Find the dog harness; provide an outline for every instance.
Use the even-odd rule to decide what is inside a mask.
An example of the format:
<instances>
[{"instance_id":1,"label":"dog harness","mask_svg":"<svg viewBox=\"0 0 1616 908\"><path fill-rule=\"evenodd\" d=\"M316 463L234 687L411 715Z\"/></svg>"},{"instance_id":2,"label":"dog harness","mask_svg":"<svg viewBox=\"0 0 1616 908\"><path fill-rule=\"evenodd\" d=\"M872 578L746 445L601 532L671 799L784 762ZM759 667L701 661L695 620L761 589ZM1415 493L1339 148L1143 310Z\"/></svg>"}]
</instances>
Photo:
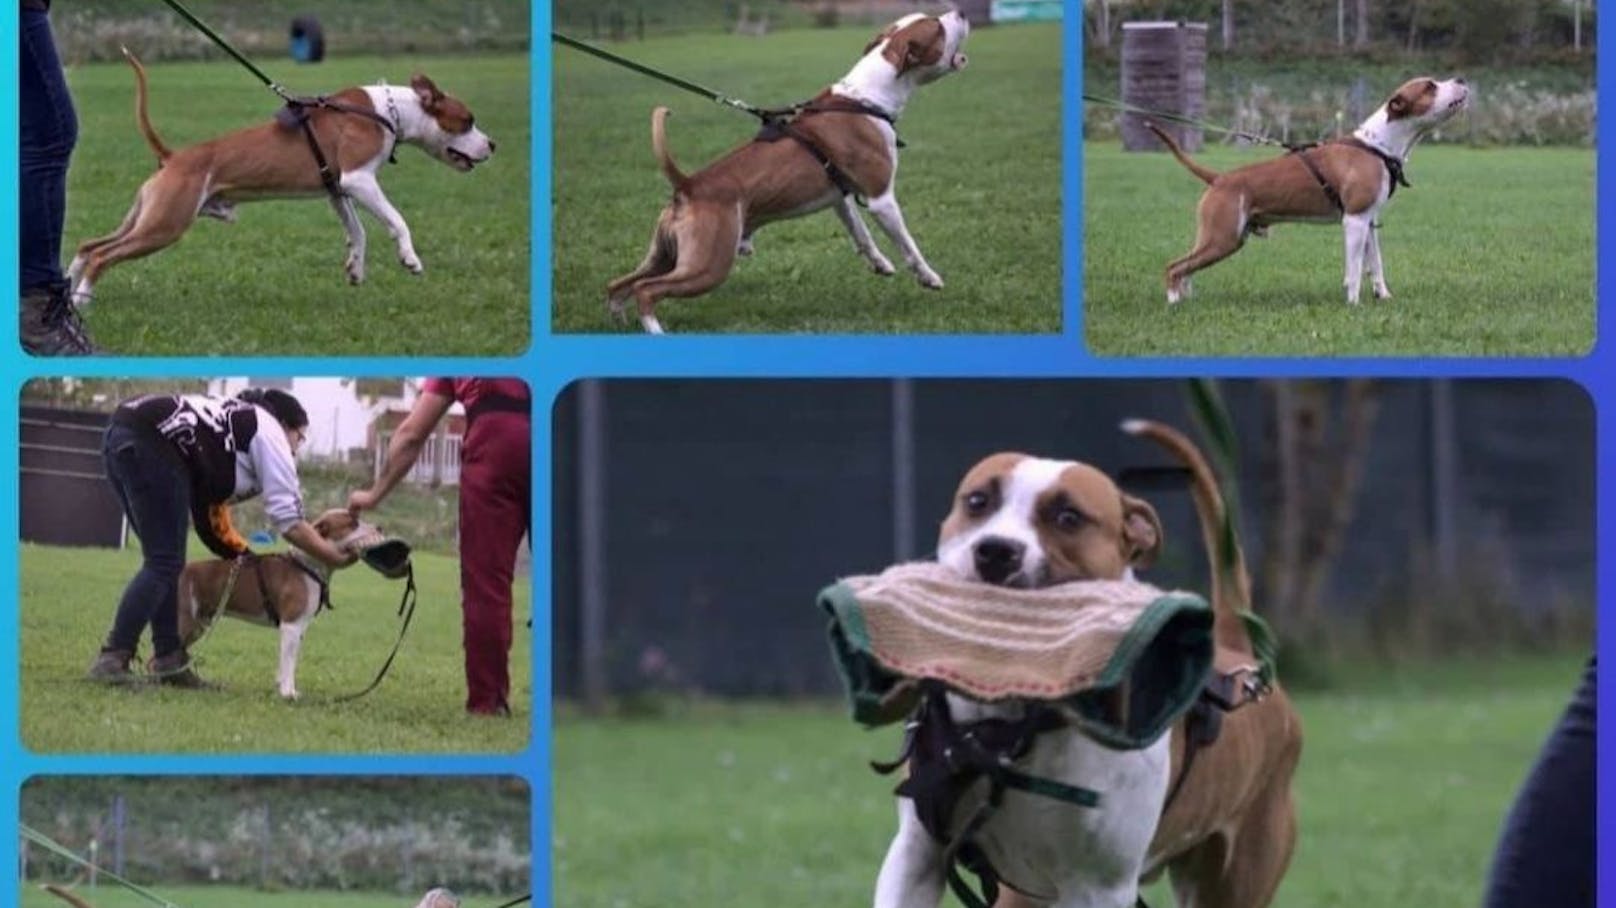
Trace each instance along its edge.
<instances>
[{"instance_id":1,"label":"dog harness","mask_svg":"<svg viewBox=\"0 0 1616 908\"><path fill-rule=\"evenodd\" d=\"M867 115L883 120L896 129L896 118L891 114L865 102L852 99L833 98L826 102L809 102L788 108L762 112L763 125L754 140L771 143L786 137L794 140L815 159L844 198L852 195L862 206L866 201L849 176L831 160L825 151L800 131L792 128L793 124L803 116L818 113L847 113ZM901 149L907 146L900 138L895 144Z\"/></svg>"},{"instance_id":2,"label":"dog harness","mask_svg":"<svg viewBox=\"0 0 1616 908\"><path fill-rule=\"evenodd\" d=\"M300 128L317 166L322 184L332 199L342 198L338 175L334 171L321 148L313 130L309 109L317 108L365 118L381 125L392 139L388 154L388 163L396 163L396 151L398 139L398 128L391 119L368 109L334 100L326 96L288 98L285 105L276 115L276 122L287 128Z\"/></svg>"},{"instance_id":3,"label":"dog harness","mask_svg":"<svg viewBox=\"0 0 1616 908\"><path fill-rule=\"evenodd\" d=\"M1411 188L1405 177L1403 161L1353 136L1332 140L1338 144L1353 146L1369 152L1380 158L1390 177L1390 189L1388 193L1388 200L1394 195L1399 185ZM1311 143L1303 145L1286 146L1300 160L1316 180L1330 202L1338 211L1345 212L1345 207L1338 191L1327 179L1319 167L1306 153L1312 149L1319 147L1321 143Z\"/></svg>"},{"instance_id":4,"label":"dog harness","mask_svg":"<svg viewBox=\"0 0 1616 908\"><path fill-rule=\"evenodd\" d=\"M903 751L891 762L871 762L871 768L884 776L907 764L909 776L895 788L895 795L910 798L923 827L944 849L943 860L950 888L966 908L989 908L997 899L1002 879L974 839L1002 803L1004 792L1011 789L1052 798L1078 807L1097 808L1102 798L1097 791L1019 772L1013 764L1028 753L1038 736L1068 724L1062 712L1045 703L1030 703L1020 720L990 719L967 723L955 723L947 707L945 687L927 682L924 695L907 725ZM1199 752L1215 743L1221 732L1223 714L1261 699L1269 690L1265 674L1257 667L1212 674L1185 717L1185 747L1179 775L1171 787L1161 810L1164 815L1182 790ZM988 782L988 795L955 836L949 834L960 799L983 778ZM962 868L978 878L981 892L974 890L961 872ZM1135 908L1148 908L1141 895Z\"/></svg>"}]
</instances>

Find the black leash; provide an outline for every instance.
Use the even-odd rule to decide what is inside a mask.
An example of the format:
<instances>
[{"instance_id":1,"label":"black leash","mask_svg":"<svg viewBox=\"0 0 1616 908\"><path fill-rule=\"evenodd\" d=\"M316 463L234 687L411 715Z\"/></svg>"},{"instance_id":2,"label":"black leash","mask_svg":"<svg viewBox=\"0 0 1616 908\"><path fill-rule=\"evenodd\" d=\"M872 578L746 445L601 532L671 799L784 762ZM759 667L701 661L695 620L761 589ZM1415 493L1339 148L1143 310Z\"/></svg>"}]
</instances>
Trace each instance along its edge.
<instances>
[{"instance_id":1,"label":"black leash","mask_svg":"<svg viewBox=\"0 0 1616 908\"><path fill-rule=\"evenodd\" d=\"M682 89L720 104L746 112L767 121L769 112L736 98L728 96L694 82L669 74L570 37L558 31L552 31L552 40L556 42Z\"/></svg>"},{"instance_id":2,"label":"black leash","mask_svg":"<svg viewBox=\"0 0 1616 908\"><path fill-rule=\"evenodd\" d=\"M514 899L497 906L497 908L513 908L513 906L526 903L532 901L532 893Z\"/></svg>"},{"instance_id":3,"label":"black leash","mask_svg":"<svg viewBox=\"0 0 1616 908\"><path fill-rule=\"evenodd\" d=\"M1257 144L1269 145L1294 150L1293 146L1273 138L1217 125L1195 118L1170 112L1145 108L1119 100L1085 93L1081 96L1084 101L1116 109L1120 111L1195 127L1201 129L1244 139Z\"/></svg>"},{"instance_id":4,"label":"black leash","mask_svg":"<svg viewBox=\"0 0 1616 908\"><path fill-rule=\"evenodd\" d=\"M408 570L405 589L398 610L398 615L402 617L402 623L397 637L389 655L369 685L357 692L333 698L330 702L337 703L347 702L361 698L376 689L385 677L399 652L411 622L418 599L416 583L412 563Z\"/></svg>"},{"instance_id":5,"label":"black leash","mask_svg":"<svg viewBox=\"0 0 1616 908\"><path fill-rule=\"evenodd\" d=\"M781 108L762 108L699 84L645 65L553 30L553 41L731 108L750 114L760 120L763 127L757 138L763 141L774 141L782 137L791 138L809 152L844 197L854 196L863 204L863 198L852 181L817 144L797 130L793 130L789 121L804 114L819 113L848 113L869 115L885 121L896 130L896 116L860 100L848 99L846 105L817 105L811 99ZM900 138L895 142L899 149L907 147Z\"/></svg>"}]
</instances>

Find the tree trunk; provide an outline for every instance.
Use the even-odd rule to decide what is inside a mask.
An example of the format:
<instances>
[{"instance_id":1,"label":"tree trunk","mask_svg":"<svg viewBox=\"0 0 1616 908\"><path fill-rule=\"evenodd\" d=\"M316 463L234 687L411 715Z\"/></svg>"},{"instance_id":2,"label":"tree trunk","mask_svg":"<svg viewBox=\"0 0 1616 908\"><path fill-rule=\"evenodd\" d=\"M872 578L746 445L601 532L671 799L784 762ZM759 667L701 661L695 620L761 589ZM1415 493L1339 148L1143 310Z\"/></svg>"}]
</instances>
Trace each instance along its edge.
<instances>
[{"instance_id":1,"label":"tree trunk","mask_svg":"<svg viewBox=\"0 0 1616 908\"><path fill-rule=\"evenodd\" d=\"M1369 0L1356 0L1356 29L1353 48L1362 50L1368 47L1370 39L1369 14Z\"/></svg>"},{"instance_id":2,"label":"tree trunk","mask_svg":"<svg viewBox=\"0 0 1616 908\"><path fill-rule=\"evenodd\" d=\"M1233 0L1222 0L1222 34L1223 50L1228 51L1233 48L1234 38Z\"/></svg>"}]
</instances>

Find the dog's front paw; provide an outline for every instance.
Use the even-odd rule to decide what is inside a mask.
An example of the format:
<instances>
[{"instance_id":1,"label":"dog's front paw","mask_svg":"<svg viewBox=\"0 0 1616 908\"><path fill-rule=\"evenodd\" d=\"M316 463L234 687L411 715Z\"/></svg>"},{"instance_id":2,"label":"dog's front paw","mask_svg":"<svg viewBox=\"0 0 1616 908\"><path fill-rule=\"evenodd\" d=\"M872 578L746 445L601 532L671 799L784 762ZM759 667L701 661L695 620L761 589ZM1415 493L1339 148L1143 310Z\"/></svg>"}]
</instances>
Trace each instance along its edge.
<instances>
[{"instance_id":1,"label":"dog's front paw","mask_svg":"<svg viewBox=\"0 0 1616 908\"><path fill-rule=\"evenodd\" d=\"M891 276L895 274L896 270L893 264L884 256L878 253L869 259L869 264L873 273L882 276Z\"/></svg>"},{"instance_id":2,"label":"dog's front paw","mask_svg":"<svg viewBox=\"0 0 1616 908\"><path fill-rule=\"evenodd\" d=\"M300 696L299 692L294 687L282 686L279 692L282 699L288 702L294 702L298 700Z\"/></svg>"},{"instance_id":3,"label":"dog's front paw","mask_svg":"<svg viewBox=\"0 0 1616 908\"><path fill-rule=\"evenodd\" d=\"M350 251L345 263L345 270L349 283L356 286L363 283L365 276L365 264L362 254L356 251Z\"/></svg>"},{"instance_id":4,"label":"dog's front paw","mask_svg":"<svg viewBox=\"0 0 1616 908\"><path fill-rule=\"evenodd\" d=\"M408 270L411 274L419 276L424 273L424 267L419 257L412 253L401 256L400 261L404 268Z\"/></svg>"},{"instance_id":5,"label":"dog's front paw","mask_svg":"<svg viewBox=\"0 0 1616 908\"><path fill-rule=\"evenodd\" d=\"M1388 287L1383 283L1375 285L1373 289L1375 298L1379 300L1388 300L1392 299L1392 294Z\"/></svg>"},{"instance_id":6,"label":"dog's front paw","mask_svg":"<svg viewBox=\"0 0 1616 908\"><path fill-rule=\"evenodd\" d=\"M741 239L737 247L737 255L744 257L750 257L754 255L755 251L752 239L748 237Z\"/></svg>"},{"instance_id":7,"label":"dog's front paw","mask_svg":"<svg viewBox=\"0 0 1616 908\"><path fill-rule=\"evenodd\" d=\"M918 281L922 287L933 290L940 290L944 288L944 283L941 277L934 271L929 268L924 268L917 273Z\"/></svg>"}]
</instances>

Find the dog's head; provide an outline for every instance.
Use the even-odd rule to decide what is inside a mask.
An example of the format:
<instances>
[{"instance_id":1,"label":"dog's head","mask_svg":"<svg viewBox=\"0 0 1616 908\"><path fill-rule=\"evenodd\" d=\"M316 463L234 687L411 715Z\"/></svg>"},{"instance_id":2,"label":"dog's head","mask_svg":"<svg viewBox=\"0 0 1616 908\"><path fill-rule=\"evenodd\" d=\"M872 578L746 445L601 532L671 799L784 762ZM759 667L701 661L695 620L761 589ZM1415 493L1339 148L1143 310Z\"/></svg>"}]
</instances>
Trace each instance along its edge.
<instances>
[{"instance_id":1,"label":"dog's head","mask_svg":"<svg viewBox=\"0 0 1616 908\"><path fill-rule=\"evenodd\" d=\"M970 30L969 22L955 10L939 16L910 14L888 25L865 48L866 56L876 52L895 68L897 79L918 84L927 84L964 68L969 61L962 49Z\"/></svg>"},{"instance_id":2,"label":"dog's head","mask_svg":"<svg viewBox=\"0 0 1616 908\"><path fill-rule=\"evenodd\" d=\"M1446 121L1468 105L1470 90L1464 79L1459 77L1443 80L1427 77L1420 77L1409 81L1400 86L1387 101L1384 106L1388 123L1403 122L1410 124L1422 133L1435 127Z\"/></svg>"},{"instance_id":3,"label":"dog's head","mask_svg":"<svg viewBox=\"0 0 1616 908\"><path fill-rule=\"evenodd\" d=\"M495 142L475 125L475 117L462 101L441 91L432 80L423 74L416 73L409 82L425 115L423 133L418 140L422 147L435 157L462 172L468 172L491 157L495 149Z\"/></svg>"},{"instance_id":4,"label":"dog's head","mask_svg":"<svg viewBox=\"0 0 1616 908\"><path fill-rule=\"evenodd\" d=\"M1146 568L1160 552L1163 533L1158 515L1148 503L1123 493L1105 473L1082 463L1043 459L1018 453L997 453L981 461L966 474L957 491L952 509L940 527L937 560L965 577L1003 586L1035 588L1073 580L1123 579L1133 567Z\"/></svg>"},{"instance_id":5,"label":"dog's head","mask_svg":"<svg viewBox=\"0 0 1616 908\"><path fill-rule=\"evenodd\" d=\"M311 523L314 529L325 539L338 548L343 548L364 537L379 535L377 528L362 520L346 509L331 509L324 512Z\"/></svg>"}]
</instances>

